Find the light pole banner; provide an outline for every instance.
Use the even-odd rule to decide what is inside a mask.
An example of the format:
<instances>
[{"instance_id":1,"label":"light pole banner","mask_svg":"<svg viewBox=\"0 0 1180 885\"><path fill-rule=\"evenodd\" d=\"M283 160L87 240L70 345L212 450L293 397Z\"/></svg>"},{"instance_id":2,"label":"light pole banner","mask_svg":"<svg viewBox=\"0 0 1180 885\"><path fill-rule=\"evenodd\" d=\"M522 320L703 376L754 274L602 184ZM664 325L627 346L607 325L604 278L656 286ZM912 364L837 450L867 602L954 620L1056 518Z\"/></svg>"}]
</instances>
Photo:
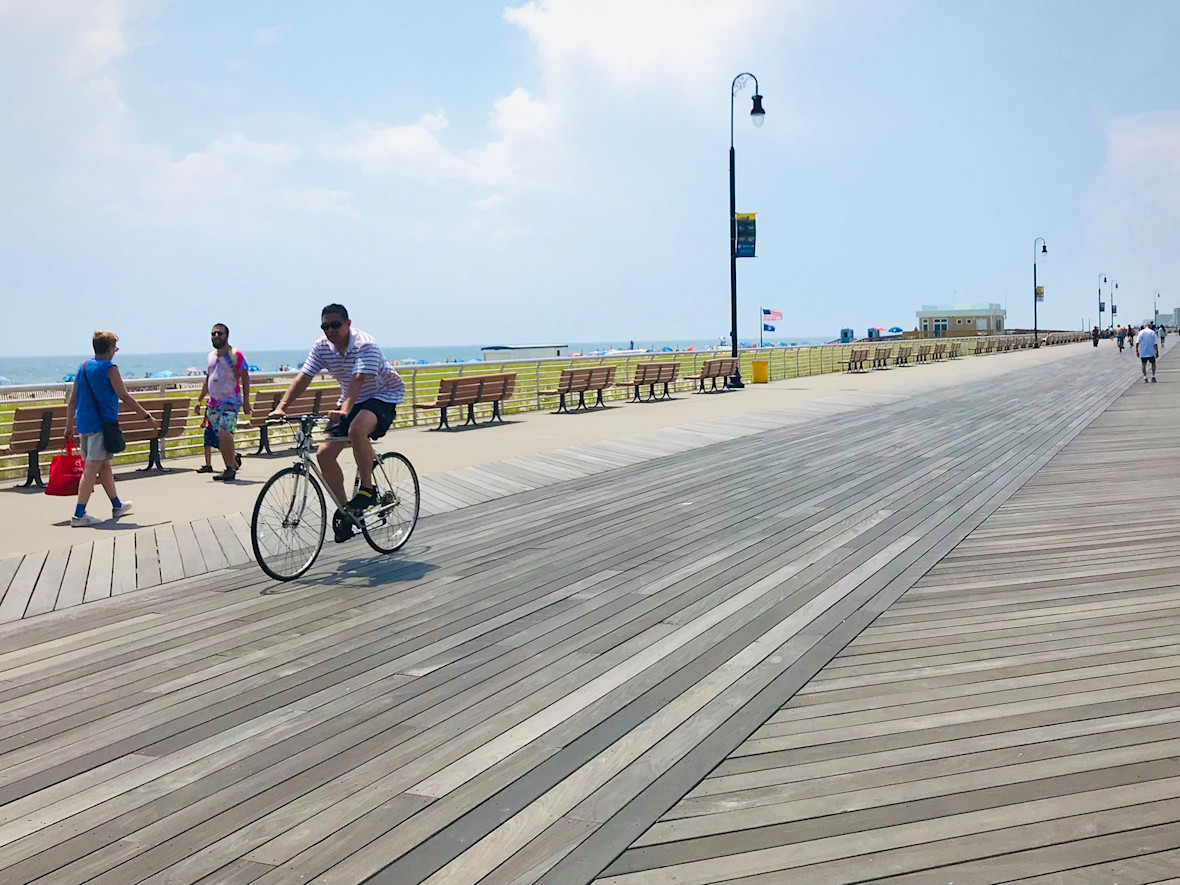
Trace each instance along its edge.
<instances>
[{"instance_id":1,"label":"light pole banner","mask_svg":"<svg viewBox=\"0 0 1180 885\"><path fill-rule=\"evenodd\" d=\"M1044 298L1044 286L1036 286L1035 291L1035 299L1039 302L1043 302Z\"/></svg>"},{"instance_id":2,"label":"light pole banner","mask_svg":"<svg viewBox=\"0 0 1180 885\"><path fill-rule=\"evenodd\" d=\"M736 213L737 240L736 245L736 257L755 257L756 233L756 224L755 213Z\"/></svg>"}]
</instances>

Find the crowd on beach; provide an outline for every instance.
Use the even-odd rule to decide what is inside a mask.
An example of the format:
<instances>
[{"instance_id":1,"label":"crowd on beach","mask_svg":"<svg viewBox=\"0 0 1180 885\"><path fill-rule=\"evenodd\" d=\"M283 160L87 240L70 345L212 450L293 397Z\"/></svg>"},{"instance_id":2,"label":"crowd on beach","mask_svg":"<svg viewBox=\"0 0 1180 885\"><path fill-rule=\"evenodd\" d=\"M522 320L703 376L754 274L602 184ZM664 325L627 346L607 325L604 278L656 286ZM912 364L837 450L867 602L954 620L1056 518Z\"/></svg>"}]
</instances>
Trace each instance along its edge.
<instances>
[{"instance_id":1,"label":"crowd on beach","mask_svg":"<svg viewBox=\"0 0 1180 885\"><path fill-rule=\"evenodd\" d=\"M306 390L315 375L327 370L342 387L336 406L327 413L327 437L317 450L317 461L326 482L347 511L359 514L376 502L372 478L374 458L372 442L383 437L395 420L397 404L404 400L405 385L372 336L353 327L346 308L336 302L322 308L319 338L267 420L285 420L287 405ZM83 464L71 526L95 526L104 520L86 511L95 486L100 484L111 501L113 519L130 514L133 502L119 499L111 466L113 458L125 445L119 422L120 404L154 429L158 421L129 393L115 361L120 336L109 330L95 330L91 340L94 357L79 365L68 397L65 439L70 447L76 439ZM240 414L251 415L249 365L243 352L231 345L227 324L213 324L204 380L194 411L203 415L205 464L196 472L211 474L214 481L233 482L242 463L234 442ZM361 482L352 500L345 494L343 472L337 462L342 449L352 446ZM332 521L337 542L351 538L353 522L338 510ZM224 468L216 473L211 463L214 449L220 452Z\"/></svg>"}]
</instances>

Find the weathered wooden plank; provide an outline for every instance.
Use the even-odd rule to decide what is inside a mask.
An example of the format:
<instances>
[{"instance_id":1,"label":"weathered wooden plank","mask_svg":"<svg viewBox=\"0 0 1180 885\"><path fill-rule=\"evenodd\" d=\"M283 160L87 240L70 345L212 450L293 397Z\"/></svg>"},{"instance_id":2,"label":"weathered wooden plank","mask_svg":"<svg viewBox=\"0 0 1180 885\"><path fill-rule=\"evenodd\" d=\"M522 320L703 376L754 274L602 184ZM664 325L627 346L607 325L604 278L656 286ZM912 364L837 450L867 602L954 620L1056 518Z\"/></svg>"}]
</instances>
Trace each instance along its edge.
<instances>
[{"instance_id":1,"label":"weathered wooden plank","mask_svg":"<svg viewBox=\"0 0 1180 885\"><path fill-rule=\"evenodd\" d=\"M58 595L71 551L67 546L49 551L23 617L29 617L53 611L56 606Z\"/></svg>"},{"instance_id":2,"label":"weathered wooden plank","mask_svg":"<svg viewBox=\"0 0 1180 885\"><path fill-rule=\"evenodd\" d=\"M56 608L60 610L82 604L92 556L92 541L71 546L68 561L58 594Z\"/></svg>"},{"instance_id":3,"label":"weathered wooden plank","mask_svg":"<svg viewBox=\"0 0 1180 885\"><path fill-rule=\"evenodd\" d=\"M159 562L161 583L168 583L185 577L184 567L178 540L175 531L174 525L170 523L155 527L155 536L157 552Z\"/></svg>"},{"instance_id":4,"label":"weathered wooden plank","mask_svg":"<svg viewBox=\"0 0 1180 885\"><path fill-rule=\"evenodd\" d=\"M0 622L16 621L22 618L34 590L47 556L47 551L27 554L23 557L17 570L11 581L0 605Z\"/></svg>"},{"instance_id":5,"label":"weathered wooden plank","mask_svg":"<svg viewBox=\"0 0 1180 885\"><path fill-rule=\"evenodd\" d=\"M83 596L83 602L91 602L98 599L107 598L111 595L114 549L114 537L105 537L96 539L93 543L90 566Z\"/></svg>"},{"instance_id":6,"label":"weathered wooden plank","mask_svg":"<svg viewBox=\"0 0 1180 885\"><path fill-rule=\"evenodd\" d=\"M205 566L208 571L215 571L228 567L229 563L213 530L210 525L210 521L206 519L192 521L190 526L194 535Z\"/></svg>"},{"instance_id":7,"label":"weathered wooden plank","mask_svg":"<svg viewBox=\"0 0 1180 885\"><path fill-rule=\"evenodd\" d=\"M121 532L115 536L115 542L112 575L111 596L119 595L136 589L136 575L135 534L130 532Z\"/></svg>"},{"instance_id":8,"label":"weathered wooden plank","mask_svg":"<svg viewBox=\"0 0 1180 885\"><path fill-rule=\"evenodd\" d=\"M155 529L149 528L135 531L136 581L137 590L158 586L161 582L160 563L156 541Z\"/></svg>"}]
</instances>

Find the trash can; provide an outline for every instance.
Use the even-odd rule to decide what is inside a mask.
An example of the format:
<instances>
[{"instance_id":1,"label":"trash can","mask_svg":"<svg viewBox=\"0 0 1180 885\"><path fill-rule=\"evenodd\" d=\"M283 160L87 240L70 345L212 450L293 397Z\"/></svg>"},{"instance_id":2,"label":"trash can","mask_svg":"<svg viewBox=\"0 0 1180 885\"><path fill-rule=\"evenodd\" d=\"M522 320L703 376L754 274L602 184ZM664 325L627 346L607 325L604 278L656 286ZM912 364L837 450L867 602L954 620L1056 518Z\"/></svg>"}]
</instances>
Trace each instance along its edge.
<instances>
[{"instance_id":1,"label":"trash can","mask_svg":"<svg viewBox=\"0 0 1180 885\"><path fill-rule=\"evenodd\" d=\"M768 383L769 379L769 360L754 360L752 363L752 383Z\"/></svg>"}]
</instances>

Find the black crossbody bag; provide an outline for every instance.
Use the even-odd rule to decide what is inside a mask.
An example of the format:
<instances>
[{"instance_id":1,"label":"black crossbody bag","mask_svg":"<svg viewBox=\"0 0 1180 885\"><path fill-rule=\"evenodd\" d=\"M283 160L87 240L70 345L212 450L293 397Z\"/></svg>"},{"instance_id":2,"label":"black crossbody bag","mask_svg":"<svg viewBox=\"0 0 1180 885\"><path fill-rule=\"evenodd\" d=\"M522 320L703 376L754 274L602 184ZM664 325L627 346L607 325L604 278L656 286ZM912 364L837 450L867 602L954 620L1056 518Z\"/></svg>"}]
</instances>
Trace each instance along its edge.
<instances>
[{"instance_id":1,"label":"black crossbody bag","mask_svg":"<svg viewBox=\"0 0 1180 885\"><path fill-rule=\"evenodd\" d=\"M123 452L126 447L125 437L117 422L108 422L104 418L88 378L86 362L82 367L82 374L85 381L97 414L101 421L104 448L108 454L114 455Z\"/></svg>"}]
</instances>

